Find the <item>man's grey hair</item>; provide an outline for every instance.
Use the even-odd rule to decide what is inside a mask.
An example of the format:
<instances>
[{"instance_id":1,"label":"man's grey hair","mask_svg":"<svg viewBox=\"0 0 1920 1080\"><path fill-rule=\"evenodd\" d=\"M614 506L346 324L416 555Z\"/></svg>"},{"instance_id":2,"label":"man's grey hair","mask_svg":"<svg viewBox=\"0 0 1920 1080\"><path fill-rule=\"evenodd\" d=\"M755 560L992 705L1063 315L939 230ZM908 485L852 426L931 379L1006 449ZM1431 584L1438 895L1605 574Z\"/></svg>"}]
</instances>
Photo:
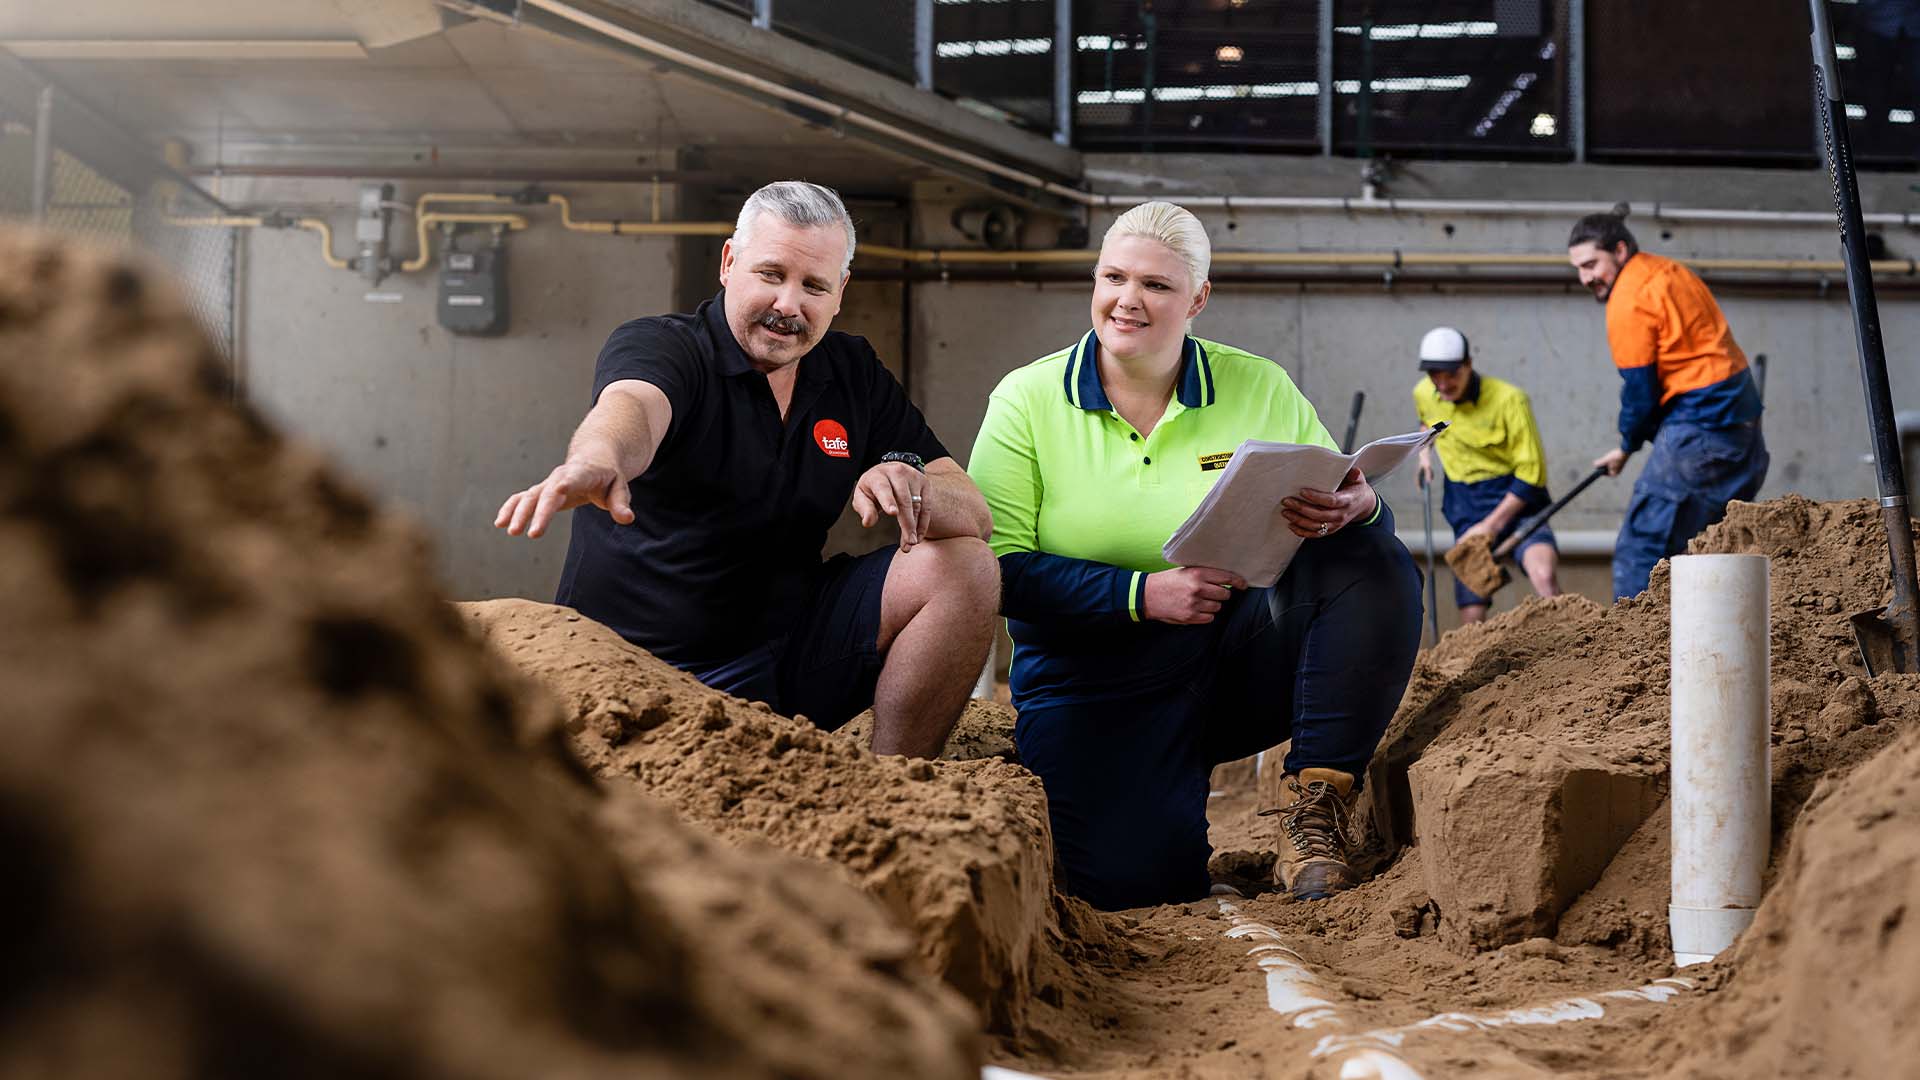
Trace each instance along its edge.
<instances>
[{"instance_id":1,"label":"man's grey hair","mask_svg":"<svg viewBox=\"0 0 1920 1080\"><path fill-rule=\"evenodd\" d=\"M830 188L804 181L779 181L762 187L747 198L737 218L732 240L736 247L747 246L751 229L762 213L769 213L791 225L801 227L821 227L838 225L844 229L846 246L842 270L843 277L848 271L856 248L854 224L841 198Z\"/></svg>"}]
</instances>

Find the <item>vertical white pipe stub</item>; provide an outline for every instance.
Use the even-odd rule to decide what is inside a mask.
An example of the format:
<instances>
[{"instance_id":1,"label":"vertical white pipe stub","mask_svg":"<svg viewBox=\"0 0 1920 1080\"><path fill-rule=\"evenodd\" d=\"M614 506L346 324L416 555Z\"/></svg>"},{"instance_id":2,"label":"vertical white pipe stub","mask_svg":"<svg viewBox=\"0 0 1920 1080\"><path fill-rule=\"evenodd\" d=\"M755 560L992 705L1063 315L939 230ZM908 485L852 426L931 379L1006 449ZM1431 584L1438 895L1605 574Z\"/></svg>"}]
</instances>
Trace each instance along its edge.
<instances>
[{"instance_id":1,"label":"vertical white pipe stub","mask_svg":"<svg viewBox=\"0 0 1920 1080\"><path fill-rule=\"evenodd\" d=\"M1753 920L1770 845L1770 596L1767 557L1760 555L1692 555L1671 559L1671 880L1670 927L1677 966L1706 962L1724 950Z\"/></svg>"}]
</instances>

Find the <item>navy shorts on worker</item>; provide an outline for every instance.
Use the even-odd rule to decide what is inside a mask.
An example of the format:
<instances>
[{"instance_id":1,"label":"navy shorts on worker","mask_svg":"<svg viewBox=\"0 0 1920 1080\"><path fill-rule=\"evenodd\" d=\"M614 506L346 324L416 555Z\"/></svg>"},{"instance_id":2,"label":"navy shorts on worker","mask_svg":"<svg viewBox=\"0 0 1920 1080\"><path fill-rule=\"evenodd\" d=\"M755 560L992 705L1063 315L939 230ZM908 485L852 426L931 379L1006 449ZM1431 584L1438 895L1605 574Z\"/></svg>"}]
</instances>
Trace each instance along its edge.
<instances>
[{"instance_id":1,"label":"navy shorts on worker","mask_svg":"<svg viewBox=\"0 0 1920 1080\"><path fill-rule=\"evenodd\" d=\"M950 455L863 338L830 330L798 364L792 399L784 423L766 376L751 365L726 322L723 292L693 313L634 319L613 331L596 362L593 401L615 381L634 379L658 386L672 406L672 419L649 468L629 484L634 522L623 526L592 504L574 510L570 543L556 599L711 685L832 729L870 705L880 662L876 647L883 585L894 550L822 562L819 553L861 475L890 451L912 452L930 462Z\"/></svg>"},{"instance_id":2,"label":"navy shorts on worker","mask_svg":"<svg viewBox=\"0 0 1920 1080\"><path fill-rule=\"evenodd\" d=\"M1209 893L1208 789L1212 768L1292 740L1285 767L1290 774L1309 764L1361 776L1402 695L1419 642L1423 584L1383 502L1379 520L1303 544L1283 577L1272 588L1237 591L1211 623L1194 626L1147 622L1053 631L1019 623L1015 606L1007 610L1018 647L1013 663L1029 665L1029 678L1015 677L1016 739L1023 764L1045 778L1059 866L1069 892L1107 910L1193 900ZM1046 667L1079 672L1072 681L1048 679Z\"/></svg>"},{"instance_id":3,"label":"navy shorts on worker","mask_svg":"<svg viewBox=\"0 0 1920 1080\"><path fill-rule=\"evenodd\" d=\"M1513 490L1512 476L1504 476L1472 483L1445 479L1442 506L1442 513L1457 537L1489 516L1507 494ZM1551 498L1546 489L1534 489L1538 494L1529 500L1521 513L1492 539L1491 546L1497 548L1530 518L1550 504ZM1543 525L1518 545L1512 554L1515 562L1521 562L1528 550L1543 544L1557 552L1557 541L1549 525ZM1456 577L1454 584L1455 604L1460 607L1490 604L1490 599L1468 590Z\"/></svg>"},{"instance_id":4,"label":"navy shorts on worker","mask_svg":"<svg viewBox=\"0 0 1920 1080\"><path fill-rule=\"evenodd\" d=\"M805 601L796 613L792 629L718 665L688 669L701 683L749 701L766 701L782 714L805 718L831 731L872 705L884 658L877 647L885 579L898 548L890 546L861 556L839 554L820 564L813 574Z\"/></svg>"},{"instance_id":5,"label":"navy shorts on worker","mask_svg":"<svg viewBox=\"0 0 1920 1080\"><path fill-rule=\"evenodd\" d=\"M1759 419L1716 429L1670 420L1660 425L1648 459L1634 487L1628 512L1617 537L1613 565L1613 592L1616 600L1637 595L1646 588L1653 568L1664 558L1684 553L1690 540L1724 517L1728 501L1752 499L1764 484L1770 461Z\"/></svg>"}]
</instances>

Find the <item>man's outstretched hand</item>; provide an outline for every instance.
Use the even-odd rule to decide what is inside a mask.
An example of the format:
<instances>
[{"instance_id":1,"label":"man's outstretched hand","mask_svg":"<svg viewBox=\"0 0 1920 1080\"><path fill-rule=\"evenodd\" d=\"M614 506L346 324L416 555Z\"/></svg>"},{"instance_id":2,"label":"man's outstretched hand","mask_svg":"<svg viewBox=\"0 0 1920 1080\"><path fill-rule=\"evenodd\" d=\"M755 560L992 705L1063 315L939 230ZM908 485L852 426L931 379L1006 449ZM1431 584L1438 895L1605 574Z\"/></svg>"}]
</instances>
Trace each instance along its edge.
<instances>
[{"instance_id":1,"label":"man's outstretched hand","mask_svg":"<svg viewBox=\"0 0 1920 1080\"><path fill-rule=\"evenodd\" d=\"M512 536L541 537L556 514L590 503L608 512L619 525L631 524L634 519L627 479L611 466L597 463L568 461L555 468L546 479L507 498L498 512L494 524Z\"/></svg>"}]
</instances>

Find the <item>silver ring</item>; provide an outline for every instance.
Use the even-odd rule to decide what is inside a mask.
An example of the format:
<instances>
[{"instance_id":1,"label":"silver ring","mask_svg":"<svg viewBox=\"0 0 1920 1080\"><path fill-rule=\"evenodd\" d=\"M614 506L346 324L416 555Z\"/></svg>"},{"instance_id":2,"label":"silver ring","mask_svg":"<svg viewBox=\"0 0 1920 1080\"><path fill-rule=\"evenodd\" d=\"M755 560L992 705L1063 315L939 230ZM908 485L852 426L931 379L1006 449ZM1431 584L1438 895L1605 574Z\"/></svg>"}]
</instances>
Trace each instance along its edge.
<instances>
[{"instance_id":1,"label":"silver ring","mask_svg":"<svg viewBox=\"0 0 1920 1080\"><path fill-rule=\"evenodd\" d=\"M922 496L915 494L910 496L911 503L920 504L922 501Z\"/></svg>"},{"instance_id":2,"label":"silver ring","mask_svg":"<svg viewBox=\"0 0 1920 1080\"><path fill-rule=\"evenodd\" d=\"M1320 524L1318 531L1318 535L1323 536L1327 535L1329 528L1328 523L1323 523Z\"/></svg>"}]
</instances>

